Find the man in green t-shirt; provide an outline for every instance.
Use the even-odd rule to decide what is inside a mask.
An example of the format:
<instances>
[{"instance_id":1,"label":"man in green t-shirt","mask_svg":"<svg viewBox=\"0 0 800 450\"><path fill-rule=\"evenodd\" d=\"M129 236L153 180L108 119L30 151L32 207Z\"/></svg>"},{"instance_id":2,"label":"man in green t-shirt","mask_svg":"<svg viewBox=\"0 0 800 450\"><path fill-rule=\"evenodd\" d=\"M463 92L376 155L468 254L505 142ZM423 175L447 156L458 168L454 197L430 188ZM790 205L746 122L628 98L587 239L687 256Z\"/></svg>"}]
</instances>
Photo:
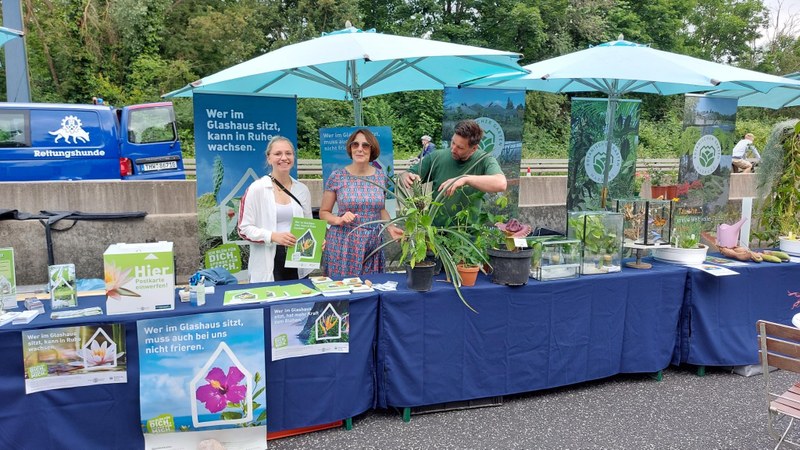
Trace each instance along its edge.
<instances>
[{"instance_id":1,"label":"man in green t-shirt","mask_svg":"<svg viewBox=\"0 0 800 450\"><path fill-rule=\"evenodd\" d=\"M450 144L450 152L439 150L433 152L401 175L400 180L405 187L410 187L414 181L420 179L424 182L432 181L434 192L446 191L441 211L448 216L469 205L469 195L478 191L485 192L504 192L507 187L507 181L496 159L490 155L477 152L479 144L483 136L483 131L475 120L463 120L456 125ZM442 223L443 218L436 221Z\"/></svg>"}]
</instances>

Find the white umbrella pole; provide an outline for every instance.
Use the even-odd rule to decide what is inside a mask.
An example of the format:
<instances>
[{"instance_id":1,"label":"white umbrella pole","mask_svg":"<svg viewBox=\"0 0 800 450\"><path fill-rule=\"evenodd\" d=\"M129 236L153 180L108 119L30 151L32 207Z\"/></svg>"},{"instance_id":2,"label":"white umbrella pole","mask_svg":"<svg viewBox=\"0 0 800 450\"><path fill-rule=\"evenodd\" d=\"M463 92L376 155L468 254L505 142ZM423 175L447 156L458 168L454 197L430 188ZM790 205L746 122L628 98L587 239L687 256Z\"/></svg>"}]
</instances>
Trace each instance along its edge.
<instances>
[{"instance_id":1,"label":"white umbrella pole","mask_svg":"<svg viewBox=\"0 0 800 450\"><path fill-rule=\"evenodd\" d=\"M354 114L354 122L355 126L359 127L363 126L361 95L361 90L358 84L356 65L355 60L350 60L348 63L351 79L350 90L350 94L353 100Z\"/></svg>"},{"instance_id":2,"label":"white umbrella pole","mask_svg":"<svg viewBox=\"0 0 800 450\"><path fill-rule=\"evenodd\" d=\"M609 96L606 114L607 125L606 156L604 166L604 170L603 185L601 191L601 208L605 208L608 195L608 190L609 174L611 166L614 130L615 124L615 116L617 107L618 95L613 94Z\"/></svg>"}]
</instances>

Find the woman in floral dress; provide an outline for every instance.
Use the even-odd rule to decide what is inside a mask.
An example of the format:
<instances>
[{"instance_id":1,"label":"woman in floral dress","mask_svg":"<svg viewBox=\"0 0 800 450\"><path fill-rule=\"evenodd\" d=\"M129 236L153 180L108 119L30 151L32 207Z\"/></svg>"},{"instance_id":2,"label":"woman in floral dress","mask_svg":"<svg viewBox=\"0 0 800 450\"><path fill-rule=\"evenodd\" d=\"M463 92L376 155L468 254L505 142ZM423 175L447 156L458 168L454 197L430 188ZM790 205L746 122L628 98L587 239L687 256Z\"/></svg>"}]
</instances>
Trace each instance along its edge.
<instances>
[{"instance_id":1,"label":"woman in floral dress","mask_svg":"<svg viewBox=\"0 0 800 450\"><path fill-rule=\"evenodd\" d=\"M386 174L371 164L380 154L379 145L374 135L368 129L358 129L346 141L346 150L353 163L345 167L334 171L326 182L319 214L320 219L327 221L330 226L326 236L326 245L323 257L323 269L326 275L332 278L354 277L383 271L384 261L383 252L377 252L365 261L365 257L381 244L380 224L374 224L358 228L362 224L378 220L389 220L389 215L385 208L385 192L378 186L387 186L388 178ZM393 238L402 237L402 230L391 225L388 230ZM338 216L331 213L335 203L338 208Z\"/></svg>"}]
</instances>

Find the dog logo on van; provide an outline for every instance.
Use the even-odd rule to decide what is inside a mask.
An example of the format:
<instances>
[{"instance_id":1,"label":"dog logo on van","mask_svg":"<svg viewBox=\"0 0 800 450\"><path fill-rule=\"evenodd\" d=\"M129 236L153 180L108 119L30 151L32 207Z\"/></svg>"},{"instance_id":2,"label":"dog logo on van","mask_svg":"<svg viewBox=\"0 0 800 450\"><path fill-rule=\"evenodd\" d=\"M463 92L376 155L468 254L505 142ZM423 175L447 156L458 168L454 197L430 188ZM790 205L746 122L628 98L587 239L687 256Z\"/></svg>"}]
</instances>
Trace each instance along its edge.
<instances>
[{"instance_id":1,"label":"dog logo on van","mask_svg":"<svg viewBox=\"0 0 800 450\"><path fill-rule=\"evenodd\" d=\"M73 138L73 144L77 144L78 140L80 140L84 143L88 143L90 138L88 133L82 129L82 123L77 117L70 115L63 117L61 124L61 128L55 131L48 131L49 134L56 136L54 142L59 142L59 140L63 138L66 143L70 144L70 138Z\"/></svg>"}]
</instances>

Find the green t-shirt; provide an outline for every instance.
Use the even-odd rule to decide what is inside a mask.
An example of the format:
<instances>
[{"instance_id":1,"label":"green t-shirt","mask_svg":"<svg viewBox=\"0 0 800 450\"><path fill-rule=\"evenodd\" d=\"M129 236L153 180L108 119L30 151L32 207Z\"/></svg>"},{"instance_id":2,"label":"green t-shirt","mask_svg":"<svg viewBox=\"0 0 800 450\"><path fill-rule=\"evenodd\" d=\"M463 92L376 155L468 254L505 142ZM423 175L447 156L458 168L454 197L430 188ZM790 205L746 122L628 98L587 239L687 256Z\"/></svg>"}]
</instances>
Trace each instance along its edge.
<instances>
[{"instance_id":1,"label":"green t-shirt","mask_svg":"<svg viewBox=\"0 0 800 450\"><path fill-rule=\"evenodd\" d=\"M423 182L431 181L433 185L433 196L436 197L440 185L449 179L462 175L491 175L503 173L497 160L490 155L475 163L483 155L482 151L478 150L466 161L454 160L449 150L436 150L424 158L416 165L411 167L409 171L420 176ZM439 211L439 215L436 219L436 224L440 225L446 222L446 217L454 215L456 211L463 209L469 205L469 196L479 191L471 186L463 186L452 197L443 197L443 205Z\"/></svg>"}]
</instances>

